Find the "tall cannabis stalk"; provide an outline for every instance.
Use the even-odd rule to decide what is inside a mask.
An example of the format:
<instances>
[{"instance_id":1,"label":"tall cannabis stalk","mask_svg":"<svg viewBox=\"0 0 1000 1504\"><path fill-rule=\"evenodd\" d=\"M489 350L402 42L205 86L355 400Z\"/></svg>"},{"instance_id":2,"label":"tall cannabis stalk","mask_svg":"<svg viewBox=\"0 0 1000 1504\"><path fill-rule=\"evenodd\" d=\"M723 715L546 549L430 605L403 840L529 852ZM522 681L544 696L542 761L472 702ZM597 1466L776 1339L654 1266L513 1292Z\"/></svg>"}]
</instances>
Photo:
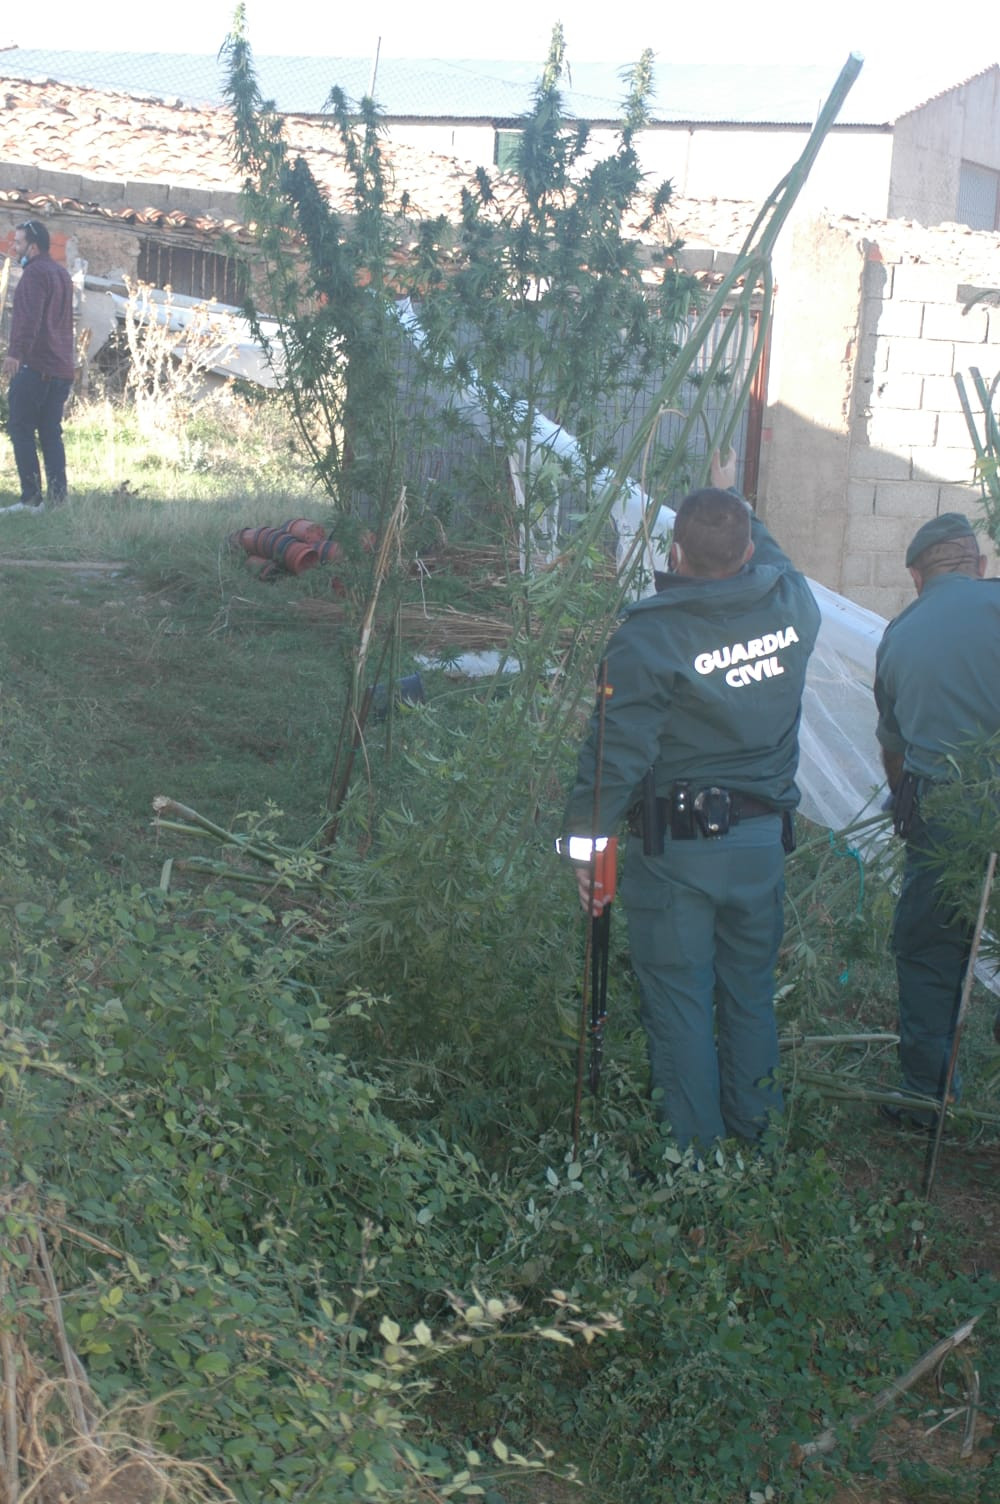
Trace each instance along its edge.
<instances>
[{"instance_id":1,"label":"tall cannabis stalk","mask_svg":"<svg viewBox=\"0 0 1000 1504\"><path fill-rule=\"evenodd\" d=\"M643 278L649 256L632 227L662 234L651 258L665 264L677 247L664 217L671 186L664 183L649 200L633 141L647 119L653 55L646 51L631 74L618 144L610 155L595 161L588 125L567 118L560 86L566 60L562 28L556 26L530 113L521 120L513 174L505 181L480 170L462 197L461 220L452 243L440 243L424 258L435 274L432 287L415 303L428 355L456 386L472 383L495 447L507 457L513 475L514 521L526 539L560 500L563 513L585 512L591 504L597 477L618 458L626 435L642 411L644 387L661 379L680 348L681 330L695 302L695 280L670 268L649 288ZM568 465L539 432L539 419L565 429L577 440L577 458Z\"/></svg>"},{"instance_id":2,"label":"tall cannabis stalk","mask_svg":"<svg viewBox=\"0 0 1000 1504\"><path fill-rule=\"evenodd\" d=\"M333 90L329 102L353 187L353 215L338 217L304 161L290 162L276 112L259 97L242 16L226 44L236 148L261 240L284 349L286 389L309 439L318 475L343 507L356 489L386 518L405 485L411 526L434 492L413 463L431 429L441 450L477 438L479 473L466 471L436 493L455 506L474 496L481 507L471 524L526 538L527 570L511 580L518 633L512 650L523 672L501 715L492 701L459 756L475 765L468 787L481 802L484 829L514 809L533 810L551 781L596 653L641 562L639 540L618 581L602 582L599 568L622 496L642 471L648 496L671 496L698 478L690 455L707 427L710 447L724 446L734 432L762 354L772 294L770 251L861 63L853 57L843 71L800 160L767 201L737 263L694 323L692 281L666 266L653 292L644 284L644 252L626 227L642 204L647 228L662 227L659 256L666 264L674 247L662 218L671 194L667 183L646 203L635 139L648 117L653 61L647 51L632 72L618 145L605 159L593 160L587 126L567 119L559 86L566 56L562 29L556 27L530 112L522 122L513 186L480 171L462 196L460 223L427 221L415 228L416 247L397 264L377 109L363 99L353 120L342 92ZM569 514L574 526L555 568L532 574L530 541L536 524ZM421 334L405 388L401 376L403 328L396 301L407 290ZM569 459L540 437L542 418L578 440ZM681 409L680 431L668 446L655 442L662 408ZM441 813L441 834L470 814L451 799ZM576 632L577 651L561 648L567 629ZM656 500L645 518L647 532L656 525Z\"/></svg>"},{"instance_id":3,"label":"tall cannabis stalk","mask_svg":"<svg viewBox=\"0 0 1000 1504\"><path fill-rule=\"evenodd\" d=\"M256 299L250 294L246 311L279 376L317 476L332 499L346 511L362 495L370 516L387 515L399 493L395 345L399 338L387 309L386 267L392 242L386 210L387 187L380 138L382 124L373 101L362 100L355 124L342 91L333 89L326 103L339 137L354 206L349 220L337 213L303 157L290 154L281 117L259 92L242 4L222 50L228 72L225 96L233 112L233 152L241 172L248 215L256 229L270 315L278 324L277 342L266 337Z\"/></svg>"}]
</instances>

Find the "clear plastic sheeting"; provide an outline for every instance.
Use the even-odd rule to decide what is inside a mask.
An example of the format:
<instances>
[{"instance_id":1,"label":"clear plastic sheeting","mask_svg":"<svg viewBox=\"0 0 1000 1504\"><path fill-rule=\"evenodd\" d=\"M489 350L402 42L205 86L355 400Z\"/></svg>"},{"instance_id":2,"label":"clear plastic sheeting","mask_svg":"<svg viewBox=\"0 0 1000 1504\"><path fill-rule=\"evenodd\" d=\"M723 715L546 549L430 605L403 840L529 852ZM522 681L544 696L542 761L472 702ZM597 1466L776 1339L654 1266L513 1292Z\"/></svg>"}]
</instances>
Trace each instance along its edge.
<instances>
[{"instance_id":1,"label":"clear plastic sheeting","mask_svg":"<svg viewBox=\"0 0 1000 1504\"><path fill-rule=\"evenodd\" d=\"M267 352L257 340L241 308L151 287L144 297L132 298L132 312L138 323L154 323L177 335L192 329L199 341L198 366L222 378L238 378L273 390L281 385L283 361L278 340L279 324L272 320L260 320L261 332L270 343ZM87 275L78 322L93 331L88 356L92 361L117 324L126 321L131 295L121 289L124 284ZM183 343L176 344L175 354L179 356L186 352Z\"/></svg>"},{"instance_id":2,"label":"clear plastic sheeting","mask_svg":"<svg viewBox=\"0 0 1000 1504\"><path fill-rule=\"evenodd\" d=\"M887 623L885 619L811 580L810 585L821 611L821 625L816 647L810 661L803 703L798 781L802 794L802 812L807 818L838 831L864 813L870 812L887 792L876 735L877 717L873 695L876 651Z\"/></svg>"}]
</instances>

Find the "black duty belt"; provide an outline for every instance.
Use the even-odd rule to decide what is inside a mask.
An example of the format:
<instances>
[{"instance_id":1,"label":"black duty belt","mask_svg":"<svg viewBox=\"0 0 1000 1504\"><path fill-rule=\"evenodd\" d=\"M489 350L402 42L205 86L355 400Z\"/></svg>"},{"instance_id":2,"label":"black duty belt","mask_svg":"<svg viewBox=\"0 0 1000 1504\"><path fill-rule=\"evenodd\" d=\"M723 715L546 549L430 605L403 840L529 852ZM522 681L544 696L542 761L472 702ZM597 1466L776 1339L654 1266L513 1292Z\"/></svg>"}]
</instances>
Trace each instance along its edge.
<instances>
[{"instance_id":1,"label":"black duty belt","mask_svg":"<svg viewBox=\"0 0 1000 1504\"><path fill-rule=\"evenodd\" d=\"M716 792L728 797L729 805L729 824L734 825L746 820L759 817L778 815L782 812L770 805L748 794L719 788ZM675 806L676 794L657 798L658 813L669 829L671 813ZM691 789L691 801L693 806L706 795L713 793L711 788L700 790Z\"/></svg>"},{"instance_id":2,"label":"black duty belt","mask_svg":"<svg viewBox=\"0 0 1000 1504\"><path fill-rule=\"evenodd\" d=\"M643 837L643 854L654 855L663 851L664 838L668 833L673 841L719 837L744 820L767 816L782 816L782 811L750 794L713 785L699 787L687 781L675 782L668 796L656 796L652 770L644 777L640 802L630 811L629 829Z\"/></svg>"},{"instance_id":3,"label":"black duty belt","mask_svg":"<svg viewBox=\"0 0 1000 1504\"><path fill-rule=\"evenodd\" d=\"M761 816L774 815L781 813L775 807L746 794L736 793L732 795L734 823Z\"/></svg>"}]
</instances>

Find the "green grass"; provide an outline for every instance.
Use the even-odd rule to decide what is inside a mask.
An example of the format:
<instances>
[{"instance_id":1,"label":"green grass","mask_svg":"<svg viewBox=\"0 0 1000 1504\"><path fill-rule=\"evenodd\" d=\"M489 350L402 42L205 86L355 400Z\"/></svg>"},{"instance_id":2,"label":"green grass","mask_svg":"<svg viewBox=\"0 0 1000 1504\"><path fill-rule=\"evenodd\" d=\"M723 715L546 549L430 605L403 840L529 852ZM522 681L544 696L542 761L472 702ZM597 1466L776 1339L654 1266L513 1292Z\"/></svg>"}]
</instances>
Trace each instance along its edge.
<instances>
[{"instance_id":1,"label":"green grass","mask_svg":"<svg viewBox=\"0 0 1000 1504\"><path fill-rule=\"evenodd\" d=\"M431 704L397 727L391 764L383 725L369 727L346 829L320 894L303 886L263 890L175 871L168 894L158 887L163 858L216 848L150 830L151 798L166 793L226 826L265 808L287 846L306 840L321 820L343 710L350 637L294 609L300 599L329 594L325 572L261 586L224 542L234 527L332 512L307 481L277 415L233 409L222 427L202 416L167 456L100 402L69 423L72 503L54 514L0 518L0 630L5 649L0 704L0 1077L5 1095L1 1194L30 1183L41 1210L111 1247L64 1240L56 1258L71 1338L106 1403L132 1391L157 1406L162 1444L180 1456L207 1458L243 1501L431 1498L472 1450L491 1504L570 1497L567 1488L498 1464L493 1438L532 1457L535 1438L584 1475L583 1504L736 1504L852 1498L866 1504L996 1498L997 1319L1000 1269L996 1137L968 1126L948 1138L933 1206L919 1202L923 1145L879 1128L872 1109L795 1086L788 1133L767 1161L725 1153L702 1171L671 1161L645 1102L643 1053L621 924L616 925L605 1079L599 1101L585 1100L581 1165L569 1166L581 923L572 892L545 848L558 787L525 841L523 811L496 809L496 851L462 825L462 809L482 810L503 751L504 701L485 720L477 693L430 673ZM792 904L781 1027L840 1033L893 1027L894 985L886 947L891 895L872 873L860 914L855 869L819 834L789 869ZM942 1406L929 1381L897 1405L898 1432L846 1431L831 1461L799 1468L794 1446L845 1419L963 1318L980 1309L984 1422L973 1464L959 1464L953 1427L928 1444L922 1413ZM966 1098L997 1102L991 1000L978 994L965 1051ZM551 1291L565 1290L586 1315L613 1310L626 1329L571 1346L542 1335L563 1317ZM447 1292L474 1302L474 1290L522 1306L470 1342ZM844 1049L824 1059L829 1070L872 1083L892 1076L893 1059ZM431 1332L422 1369L399 1368L384 1321Z\"/></svg>"},{"instance_id":2,"label":"green grass","mask_svg":"<svg viewBox=\"0 0 1000 1504\"><path fill-rule=\"evenodd\" d=\"M295 614L295 601L329 591L329 571L261 586L226 540L236 528L275 523L306 514L332 525L330 502L279 456L292 442L279 413L229 404L222 422L202 416L168 453L141 437L109 402L76 409L66 427L72 503L48 515L0 517L0 568L6 688L30 721L25 758L28 780L44 782L46 767L61 804L93 810L99 851L135 876L151 858L147 828L151 798L160 792L198 800L224 819L273 799L289 812L294 828L304 835L322 812L343 702L342 656L333 634ZM298 488L278 484L291 470L299 476ZM194 470L184 460L196 452L204 455Z\"/></svg>"}]
</instances>

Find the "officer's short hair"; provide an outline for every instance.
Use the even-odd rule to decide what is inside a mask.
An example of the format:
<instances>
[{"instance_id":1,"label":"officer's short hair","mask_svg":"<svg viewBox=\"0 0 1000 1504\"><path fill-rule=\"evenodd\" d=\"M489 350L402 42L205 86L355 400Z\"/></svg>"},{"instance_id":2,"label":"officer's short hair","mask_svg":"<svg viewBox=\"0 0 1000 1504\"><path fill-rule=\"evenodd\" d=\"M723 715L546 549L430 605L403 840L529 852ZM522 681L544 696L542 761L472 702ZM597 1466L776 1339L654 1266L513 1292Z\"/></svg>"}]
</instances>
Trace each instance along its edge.
<instances>
[{"instance_id":1,"label":"officer's short hair","mask_svg":"<svg viewBox=\"0 0 1000 1504\"><path fill-rule=\"evenodd\" d=\"M710 576L734 573L740 568L750 542L751 513L747 503L731 492L715 488L706 488L690 494L682 501L676 515L673 537L682 550L689 569L695 575Z\"/></svg>"},{"instance_id":2,"label":"officer's short hair","mask_svg":"<svg viewBox=\"0 0 1000 1504\"><path fill-rule=\"evenodd\" d=\"M980 550L975 536L963 535L932 544L915 557L911 565L924 579L940 574L956 572L974 575L978 573Z\"/></svg>"},{"instance_id":3,"label":"officer's short hair","mask_svg":"<svg viewBox=\"0 0 1000 1504\"><path fill-rule=\"evenodd\" d=\"M36 245L42 254L48 253L50 248L50 236L47 227L36 219L30 219L16 227L21 230L29 242Z\"/></svg>"}]
</instances>

